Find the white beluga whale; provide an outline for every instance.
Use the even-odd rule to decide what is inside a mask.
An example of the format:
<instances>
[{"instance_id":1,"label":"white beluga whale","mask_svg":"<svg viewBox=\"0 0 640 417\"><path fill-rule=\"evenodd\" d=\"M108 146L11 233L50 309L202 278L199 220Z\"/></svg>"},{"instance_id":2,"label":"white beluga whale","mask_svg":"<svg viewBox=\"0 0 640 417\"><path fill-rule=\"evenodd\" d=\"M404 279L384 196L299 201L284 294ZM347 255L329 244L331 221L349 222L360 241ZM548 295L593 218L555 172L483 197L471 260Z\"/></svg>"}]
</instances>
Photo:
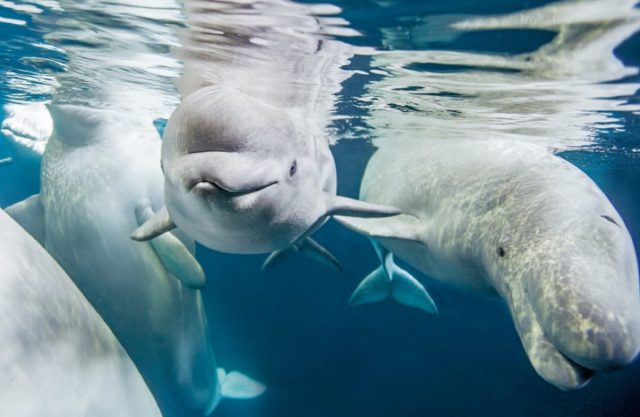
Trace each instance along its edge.
<instances>
[{"instance_id":1,"label":"white beluga whale","mask_svg":"<svg viewBox=\"0 0 640 417\"><path fill-rule=\"evenodd\" d=\"M153 207L162 207L162 176L159 165L160 141L150 121L145 123L116 112L69 105L49 106L54 122L54 131L42 159L41 193L9 208L8 212L39 240L65 270L111 328L144 377L164 416L196 416L210 413L221 398L221 386L210 340L207 320L199 288L205 284L204 273L192 253L194 243L171 232L148 243L133 242L129 237L130 231L153 215Z\"/></svg>"},{"instance_id":2,"label":"white beluga whale","mask_svg":"<svg viewBox=\"0 0 640 417\"><path fill-rule=\"evenodd\" d=\"M0 314L0 401L3 415L15 417L84 417L88 416L119 417L139 416L144 417L162 417L157 404L136 367L109 328L63 270L39 244L4 212L0 210Z\"/></svg>"},{"instance_id":3,"label":"white beluga whale","mask_svg":"<svg viewBox=\"0 0 640 417\"><path fill-rule=\"evenodd\" d=\"M384 219L360 219L340 216L338 220L373 239L384 264L361 283L352 296L351 305L362 305L393 297L402 303L435 313L435 305L423 289L412 285L410 291L403 290L413 279L393 263L392 253L434 279L480 294L497 294L507 303L517 331L532 365L542 378L562 389L581 388L595 372L624 366L634 359L640 348L640 309L637 261L632 241L623 221L608 199L592 180L576 167L536 145L497 140L465 139L394 141L386 139L369 162L362 181L360 197L366 201L398 207L404 214Z\"/></svg>"},{"instance_id":4,"label":"white beluga whale","mask_svg":"<svg viewBox=\"0 0 640 417\"><path fill-rule=\"evenodd\" d=\"M296 251L303 251L332 266L338 266L336 260L323 248L309 237L332 215L343 214L367 217L386 216L399 213L395 209L358 201L336 195L336 168L329 146L332 141L327 129L340 83L352 74L341 69L352 55L350 46L326 36L334 33L348 37L356 32L345 27L346 22L334 17L325 19L322 15L339 13L339 8L325 5L303 5L287 1L266 1L257 6L234 0L217 6L222 13L205 9L197 2L184 2L188 29L182 33L179 57L184 63L183 73L177 83L182 97L181 103L169 118L163 135L162 162L165 178L165 208L132 234L135 240L149 239L177 226L193 239L214 250L245 254L274 252L265 265Z\"/></svg>"},{"instance_id":5,"label":"white beluga whale","mask_svg":"<svg viewBox=\"0 0 640 417\"><path fill-rule=\"evenodd\" d=\"M166 208L135 232L134 239L143 240L156 236L177 226L192 238L213 249L233 253L262 253L285 250L293 245L306 245L310 235L331 216L340 214L367 217L389 216L399 213L396 209L336 196L336 175L335 166L327 141L307 125L306 121L284 109L271 106L238 91L206 87L187 97L170 118L164 132L162 151L162 165L165 177L165 192Z\"/></svg>"}]
</instances>

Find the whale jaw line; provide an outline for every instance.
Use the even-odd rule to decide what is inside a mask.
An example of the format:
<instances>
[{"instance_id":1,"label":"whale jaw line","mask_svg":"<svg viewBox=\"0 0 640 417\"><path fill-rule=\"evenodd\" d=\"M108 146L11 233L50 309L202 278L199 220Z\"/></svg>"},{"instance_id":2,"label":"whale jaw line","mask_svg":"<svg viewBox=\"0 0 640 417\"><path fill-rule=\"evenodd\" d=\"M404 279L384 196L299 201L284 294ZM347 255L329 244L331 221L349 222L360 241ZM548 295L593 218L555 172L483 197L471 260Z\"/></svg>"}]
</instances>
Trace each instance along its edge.
<instances>
[{"instance_id":1,"label":"whale jaw line","mask_svg":"<svg viewBox=\"0 0 640 417\"><path fill-rule=\"evenodd\" d=\"M240 197L258 192L277 184L279 181L273 181L252 187L241 189L236 189L222 185L220 182L213 180L202 179L189 185L187 191L206 196L211 195L214 193L218 193L229 198Z\"/></svg>"}]
</instances>

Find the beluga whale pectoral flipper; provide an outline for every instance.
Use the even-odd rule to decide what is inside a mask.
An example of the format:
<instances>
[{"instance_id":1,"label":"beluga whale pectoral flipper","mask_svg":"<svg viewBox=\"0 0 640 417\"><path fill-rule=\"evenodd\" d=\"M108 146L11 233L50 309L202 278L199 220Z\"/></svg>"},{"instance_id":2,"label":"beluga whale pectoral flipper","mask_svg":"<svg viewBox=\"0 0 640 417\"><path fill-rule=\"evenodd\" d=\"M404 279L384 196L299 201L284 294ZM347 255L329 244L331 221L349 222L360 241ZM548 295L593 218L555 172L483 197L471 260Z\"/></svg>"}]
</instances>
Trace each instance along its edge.
<instances>
[{"instance_id":1,"label":"beluga whale pectoral flipper","mask_svg":"<svg viewBox=\"0 0 640 417\"><path fill-rule=\"evenodd\" d=\"M171 233L165 233L150 240L150 244L169 273L178 279L189 288L198 289L203 288L205 284L205 274L202 268L191 252L178 237ZM151 218L154 214L151 200L147 198L140 201L135 209L136 219L139 225Z\"/></svg>"},{"instance_id":2,"label":"beluga whale pectoral flipper","mask_svg":"<svg viewBox=\"0 0 640 417\"><path fill-rule=\"evenodd\" d=\"M530 362L541 377L561 389L576 389L584 386L595 373L625 366L635 358L640 348L640 304L637 260L631 237L622 219L606 196L588 176L574 166L537 145L492 139L422 139L418 140L383 141L369 162L362 181L360 195L364 200L398 207L404 214L387 218L367 219L340 216L336 218L342 224L368 236L381 246L432 278L474 293L500 296L508 306L516 329ZM380 268L362 282L352 297L352 303L361 304L386 299L381 270L386 265L382 255Z\"/></svg>"}]
</instances>

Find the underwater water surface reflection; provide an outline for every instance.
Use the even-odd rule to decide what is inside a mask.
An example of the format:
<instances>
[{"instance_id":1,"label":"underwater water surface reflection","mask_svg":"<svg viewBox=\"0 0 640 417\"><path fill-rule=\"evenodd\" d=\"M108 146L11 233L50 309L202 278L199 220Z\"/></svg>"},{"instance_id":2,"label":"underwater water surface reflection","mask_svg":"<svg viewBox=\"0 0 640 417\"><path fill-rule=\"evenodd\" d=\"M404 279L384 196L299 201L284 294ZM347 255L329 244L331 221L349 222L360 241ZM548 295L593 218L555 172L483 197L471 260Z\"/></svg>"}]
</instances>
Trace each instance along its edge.
<instances>
[{"instance_id":1,"label":"underwater water surface reflection","mask_svg":"<svg viewBox=\"0 0 640 417\"><path fill-rule=\"evenodd\" d=\"M91 109L96 124L84 125L60 147L61 137L53 138L46 177L41 177L41 131L28 111L25 124L6 125L0 145L0 160L11 156L12 162L0 165L0 204L5 208L35 193L68 187L59 200L77 208L77 219L70 218L52 247L59 263L74 256L73 243L81 240L72 229L95 230L106 245L83 260L83 268L64 267L88 298L101 294L95 305L109 310L115 305L91 277L109 280L110 270L125 278L128 259L151 259L150 250L139 251L126 233L138 226L134 212L141 197L151 198L155 210L163 205L159 134L171 113L187 95L206 85L225 86L274 107L284 108L306 121L308 135L330 144L338 173L338 194L357 198L366 166L375 150L422 149L434 140L492 142L539 146L573 163L595 181L612 202L627 227L636 248L640 247L640 162L639 115L640 14L634 0L545 1L337 1L333 4L281 1L153 1L144 3L96 0L85 2L48 1L0 2L0 104L67 103ZM195 256L206 272L206 287L195 292L169 280L160 263L141 261L127 281L136 291L153 286L161 296L146 298L154 309L175 292L194 299L192 311L219 367L244 373L267 386L265 393L251 400L223 399L214 410L213 416L480 416L636 416L640 366L637 361L620 370L598 374L582 389L563 392L539 377L527 357L504 302L453 289L426 277L401 260L397 264L420 279L437 305L438 316L390 302L348 309L349 298L362 279L380 264L367 239L331 221L314 235L343 265L340 273L300 254L261 274L263 255L228 255L197 245ZM128 335L131 352L145 348L125 318L113 332ZM182 415L166 387L156 391L166 415ZM184 345L161 342L157 357L175 358ZM138 364L152 390L166 374ZM207 353L194 356L189 369L216 369ZM166 336L179 320L162 316L155 331ZM79 116L55 116L53 125L77 127ZM12 108L5 108L0 116L11 120ZM165 362L156 369L172 368Z\"/></svg>"}]
</instances>

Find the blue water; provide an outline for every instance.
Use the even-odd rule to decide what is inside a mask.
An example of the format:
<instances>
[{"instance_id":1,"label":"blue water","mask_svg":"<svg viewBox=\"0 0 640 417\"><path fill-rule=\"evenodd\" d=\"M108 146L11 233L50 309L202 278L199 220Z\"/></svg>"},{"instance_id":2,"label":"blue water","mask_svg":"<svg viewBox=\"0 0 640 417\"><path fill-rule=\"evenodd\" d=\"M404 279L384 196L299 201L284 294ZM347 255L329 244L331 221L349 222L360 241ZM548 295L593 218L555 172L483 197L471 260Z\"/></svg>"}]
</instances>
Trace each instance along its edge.
<instances>
[{"instance_id":1,"label":"blue water","mask_svg":"<svg viewBox=\"0 0 640 417\"><path fill-rule=\"evenodd\" d=\"M346 305L354 288L378 263L366 239L330 222L315 235L342 263L344 271L336 272L300 256L268 272L259 273L264 255L229 255L198 246L197 255L209 278L203 293L216 359L227 369L239 369L268 386L266 393L254 400L223 400L212 416L315 417L533 416L640 416L640 360L618 371L598 375L583 389L564 393L541 379L530 366L503 301L464 294L423 277L423 281L439 307L440 314L434 317L390 302L351 310ZM481 2L469 0L399 1L341 1L333 2L343 9L340 14L362 37L339 38L350 44L383 50L476 52L502 55L527 53L550 41L554 34L548 30L491 30L465 33L457 37L431 40L408 36L391 47L383 40L382 28L394 28L404 34L425 16L462 15L478 16L511 13L552 3L548 1L493 0ZM640 244L640 116L632 111L603 109L602 114L615 119L622 128L588 128L592 135L587 145L563 148L559 154L583 170L602 188L622 216L638 249ZM42 74L53 77L65 71L68 59L62 51L41 51L32 45L44 41L50 22L45 18L62 12L45 8L37 19L0 7L0 17L27 20L24 26L0 23L0 104L52 100L56 90L49 78L28 81L29 75ZM343 81L336 112L353 118L332 122L337 137L360 132L354 140L341 140L332 148L338 169L338 194L356 197L364 168L374 149L368 135L374 136L368 108L358 101L381 76L370 73ZM39 191L38 162L16 159L15 163L0 168L0 206L5 207ZM634 34L615 48L615 56L628 68L640 67L640 34ZM465 75L471 67L441 63L410 67L417 71ZM371 56L354 56L347 69L369 71L377 64ZM49 58L55 63L27 64L22 57L35 55ZM626 75L621 79L604 81L611 84L640 82L639 75ZM7 141L0 140L0 159L13 153ZM640 104L639 93L617 98L632 105ZM400 103L406 112L420 111ZM29 82L15 83L21 77Z\"/></svg>"}]
</instances>

